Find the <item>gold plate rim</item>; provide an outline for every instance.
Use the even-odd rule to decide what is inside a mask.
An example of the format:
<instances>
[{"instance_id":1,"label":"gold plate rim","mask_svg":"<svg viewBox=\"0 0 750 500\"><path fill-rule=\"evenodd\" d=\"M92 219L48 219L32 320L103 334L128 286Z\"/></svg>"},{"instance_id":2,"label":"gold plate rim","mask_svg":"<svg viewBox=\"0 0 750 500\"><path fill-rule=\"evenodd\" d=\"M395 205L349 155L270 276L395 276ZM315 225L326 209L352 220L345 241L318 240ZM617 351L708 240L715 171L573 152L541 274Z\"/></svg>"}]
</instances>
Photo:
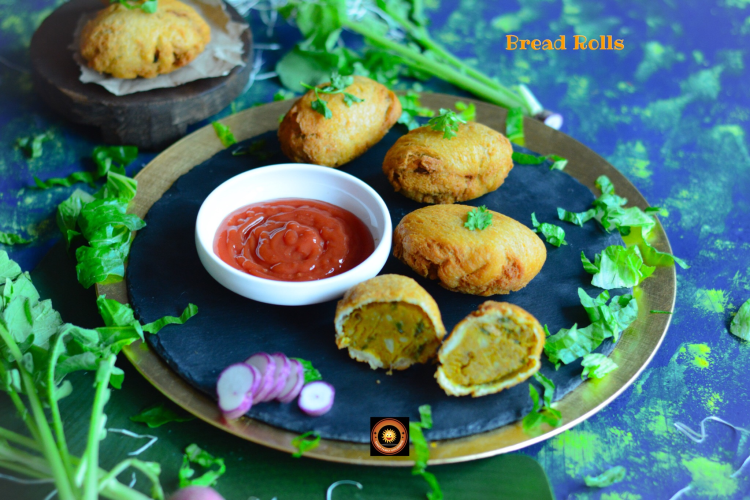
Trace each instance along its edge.
<instances>
[{"instance_id":1,"label":"gold plate rim","mask_svg":"<svg viewBox=\"0 0 750 500\"><path fill-rule=\"evenodd\" d=\"M610 356L620 367L602 380L587 380L555 404L566 420L557 429L545 426L539 435L529 436L523 432L520 421L490 431L461 438L435 441L431 448L430 463L435 465L469 461L515 451L550 438L573 427L598 412L629 387L650 362L661 344L671 321L671 314L649 314L650 309L673 311L676 297L676 275L674 267L661 267L640 287L639 316L623 336ZM123 349L127 357L144 378L175 403L205 422L246 440L288 453L297 451L290 441L298 435L246 417L233 421L224 420L215 403L181 378L154 352L139 342ZM135 176L140 186L130 211L142 217L179 177L224 149L210 124L180 140L157 156ZM648 203L633 184L603 158L578 141L527 116L524 121L527 148L542 154L557 154L569 159L566 172L593 190L596 177L608 175L620 195L628 199L631 206L648 207ZM305 453L306 457L341 463L386 466L410 466L414 462L408 457L371 457L369 444L323 439L317 448ZM278 128L279 117L291 107L293 101L280 101L248 109L219 121L230 127L239 142ZM505 130L506 110L484 102L461 98L476 105L477 121L497 130ZM452 108L458 97L446 94L422 93L422 104L433 109ZM97 287L97 293L128 303L126 281ZM662 226L659 222L654 232L654 247L671 253L671 247Z\"/></svg>"}]
</instances>

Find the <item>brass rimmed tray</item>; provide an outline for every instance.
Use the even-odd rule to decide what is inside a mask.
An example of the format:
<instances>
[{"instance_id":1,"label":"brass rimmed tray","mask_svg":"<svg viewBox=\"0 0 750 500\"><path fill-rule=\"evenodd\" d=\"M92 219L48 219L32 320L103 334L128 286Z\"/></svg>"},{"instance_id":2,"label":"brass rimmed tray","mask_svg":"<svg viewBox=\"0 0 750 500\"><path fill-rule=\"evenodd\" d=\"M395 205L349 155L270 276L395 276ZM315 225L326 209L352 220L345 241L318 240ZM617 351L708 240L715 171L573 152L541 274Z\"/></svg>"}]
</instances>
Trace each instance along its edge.
<instances>
[{"instance_id":1,"label":"brass rimmed tray","mask_svg":"<svg viewBox=\"0 0 750 500\"><path fill-rule=\"evenodd\" d=\"M540 435L530 436L524 433L519 422L490 431L461 438L436 441L431 451L431 463L437 464L467 461L516 450L543 440L574 426L599 411L630 385L649 362L661 343L669 325L670 315L648 314L650 309L673 310L676 289L675 272L673 268L658 268L653 277L646 281L636 295L639 301L639 317L624 335L611 355L620 368L602 380L585 382L559 401L556 406L564 414L564 424L557 428L544 428ZM239 437L286 452L296 451L290 442L297 435L246 417L232 422L224 421L213 400L194 388L172 371L156 353L144 346L134 345L124 351L127 356L144 377L173 401L203 420ZM138 194L134 201L133 211L142 217L179 177L224 149L211 126L197 131L173 145L157 157L136 176L139 183ZM620 194L628 199L631 205L648 208L646 200L624 176L597 154L573 139L534 120L526 119L526 147L541 154L555 153L570 159L565 171L593 190L595 179L601 175L609 176ZM338 462L391 466L408 466L413 462L407 457L371 457L368 444L323 439L319 447L305 454L309 457ZM279 116L291 107L291 100L253 108L222 120L231 127L237 139L241 141L277 129ZM476 101L478 121L498 130L504 130L506 113L502 108ZM423 104L435 109L451 107L455 102L455 96L436 94L423 94ZM98 287L98 292L127 303L126 282ZM655 247L663 251L671 251L666 235L659 224L655 230Z\"/></svg>"}]
</instances>

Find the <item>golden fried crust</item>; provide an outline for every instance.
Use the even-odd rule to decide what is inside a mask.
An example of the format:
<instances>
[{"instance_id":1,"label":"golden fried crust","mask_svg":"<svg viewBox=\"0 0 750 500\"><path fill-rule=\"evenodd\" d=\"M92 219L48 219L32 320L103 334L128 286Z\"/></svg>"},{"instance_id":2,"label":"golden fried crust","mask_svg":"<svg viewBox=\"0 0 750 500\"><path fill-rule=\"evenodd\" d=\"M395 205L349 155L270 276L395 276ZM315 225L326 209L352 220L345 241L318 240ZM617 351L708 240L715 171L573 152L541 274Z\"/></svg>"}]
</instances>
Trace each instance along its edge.
<instances>
[{"instance_id":1,"label":"golden fried crust","mask_svg":"<svg viewBox=\"0 0 750 500\"><path fill-rule=\"evenodd\" d=\"M511 144L505 136L490 128L475 122L459 125L457 136L451 139L443 139L443 132L434 130L426 126L415 129L399 138L385 156L383 170L396 191L416 201L427 203L452 203L473 199L495 190L502 184L513 166Z\"/></svg>"},{"instance_id":2,"label":"golden fried crust","mask_svg":"<svg viewBox=\"0 0 750 500\"><path fill-rule=\"evenodd\" d=\"M450 290L476 295L485 296L508 293L525 287L540 271L546 259L546 248L541 239L524 225L493 210L491 225L485 229L471 231L464 227L468 214L474 207L462 205L434 205L419 209L405 216L395 229L393 240L393 255L422 276L440 280L441 285Z\"/></svg>"},{"instance_id":3,"label":"golden fried crust","mask_svg":"<svg viewBox=\"0 0 750 500\"><path fill-rule=\"evenodd\" d=\"M211 37L209 26L193 8L176 0L159 0L157 12L150 14L138 9L128 10L123 4L115 3L102 10L86 24L81 34L80 51L90 67L101 73L108 73L117 78L132 79L137 77L150 78L171 72L192 62L204 49Z\"/></svg>"},{"instance_id":4,"label":"golden fried crust","mask_svg":"<svg viewBox=\"0 0 750 500\"><path fill-rule=\"evenodd\" d=\"M541 364L540 358L545 342L544 330L536 318L520 307L510 303L490 301L486 301L459 323L455 327L443 344L439 351L438 358L441 364L435 375L438 382L448 395L460 396L470 394L475 397L499 392L504 389L514 386L530 377L539 370ZM494 321L499 322L508 320L519 326L522 339L528 346L523 359L507 359L502 361L515 364L521 362L520 366L508 374L497 380L487 383L467 386L459 384L452 380L444 366L449 360L451 356L461 356L466 348L465 335L469 327L479 322ZM477 356L469 355L468 360L478 356L477 352Z\"/></svg>"},{"instance_id":5,"label":"golden fried crust","mask_svg":"<svg viewBox=\"0 0 750 500\"><path fill-rule=\"evenodd\" d=\"M389 274L378 276L363 282L348 290L338 303L335 315L336 343L339 350L349 346L349 340L345 333L344 328L346 321L352 313L368 304L388 302L401 302L417 306L427 315L433 326L437 340L441 341L446 332L438 306L433 297L413 279L400 275ZM355 352L350 348L350 356L354 359L367 362L374 368L383 367L381 361L373 358L367 353L360 351ZM400 366L392 365L392 369L406 369L411 363Z\"/></svg>"},{"instance_id":6,"label":"golden fried crust","mask_svg":"<svg viewBox=\"0 0 750 500\"><path fill-rule=\"evenodd\" d=\"M298 100L284 117L279 127L278 134L282 150L292 161L334 167L338 167L360 156L379 141L397 121L402 112L400 103L396 95L386 87L366 77L354 76L354 82L345 91L365 100L347 107L342 94L327 95L320 93L320 99L325 100L333 116L329 120L311 108L311 104L316 99L314 91L309 91Z\"/></svg>"}]
</instances>

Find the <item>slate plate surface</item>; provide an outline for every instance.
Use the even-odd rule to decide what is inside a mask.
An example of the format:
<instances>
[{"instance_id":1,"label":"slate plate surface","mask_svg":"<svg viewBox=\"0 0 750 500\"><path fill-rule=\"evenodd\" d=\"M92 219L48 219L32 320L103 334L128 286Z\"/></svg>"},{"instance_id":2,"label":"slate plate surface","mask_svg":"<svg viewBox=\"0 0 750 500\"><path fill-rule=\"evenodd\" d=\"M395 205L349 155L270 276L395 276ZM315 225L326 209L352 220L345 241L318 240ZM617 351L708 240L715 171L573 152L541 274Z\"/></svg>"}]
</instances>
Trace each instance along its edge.
<instances>
[{"instance_id":1,"label":"slate plate surface","mask_svg":"<svg viewBox=\"0 0 750 500\"><path fill-rule=\"evenodd\" d=\"M432 440L460 437L494 429L523 417L532 407L526 382L498 394L477 398L447 396L433 379L435 366L416 366L390 376L350 359L346 350L340 351L335 347L333 320L336 302L300 307L273 306L255 302L228 291L212 279L199 262L194 243L194 223L202 201L222 182L253 167L289 162L280 151L274 131L244 142L240 146L262 141L253 155L234 156L230 153L239 146L225 150L181 177L147 213L147 226L137 234L130 257L127 278L130 301L143 323L174 312L175 304L195 303L201 312L180 328L168 329L147 339L156 351L182 377L199 390L213 397L216 380L224 366L242 361L257 351L280 352L310 360L336 389L336 404L328 414L314 419L303 414L295 404L263 403L248 411L250 417L297 433L316 429L324 438L367 443L370 418L376 416L407 416L418 419L417 406L431 404L435 427L425 435ZM524 290L492 299L513 302L530 312L553 332L576 323L585 327L589 322L576 294L579 286L592 296L602 291L590 285L591 276L584 272L579 258L582 249L589 258L609 245L623 243L618 233L606 234L593 222L582 228L557 220L557 206L573 211L587 210L594 198L590 190L562 171L549 171L546 166L515 166L500 189L466 204L486 205L531 227L531 212L542 222L556 223L565 229L569 244L558 249L547 244L548 258L541 272ZM394 225L405 215L423 205L394 192L381 170L382 158L403 131L393 129L377 146L341 169L369 183L388 204ZM449 292L430 280L422 279L392 256L381 273L399 273L415 278L437 301L448 331L487 298ZM579 361L556 370L545 358L542 372L557 384L556 400L581 384ZM610 353L615 345L607 339L596 352ZM629 290L611 290L613 297Z\"/></svg>"}]
</instances>

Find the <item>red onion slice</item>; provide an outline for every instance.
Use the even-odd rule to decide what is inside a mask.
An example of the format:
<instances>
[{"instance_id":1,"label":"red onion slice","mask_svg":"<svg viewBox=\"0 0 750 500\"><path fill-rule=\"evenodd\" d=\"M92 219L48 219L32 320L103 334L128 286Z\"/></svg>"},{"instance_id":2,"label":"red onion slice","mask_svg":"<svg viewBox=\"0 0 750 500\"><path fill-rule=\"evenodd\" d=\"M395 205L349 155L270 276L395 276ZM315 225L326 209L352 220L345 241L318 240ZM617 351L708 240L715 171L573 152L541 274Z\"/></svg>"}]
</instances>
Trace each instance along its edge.
<instances>
[{"instance_id":1,"label":"red onion slice","mask_svg":"<svg viewBox=\"0 0 750 500\"><path fill-rule=\"evenodd\" d=\"M285 386L291 370L291 364L289 359L282 353L276 353L269 355L274 359L276 368L273 388L262 401L270 401L278 397Z\"/></svg>"},{"instance_id":2,"label":"red onion slice","mask_svg":"<svg viewBox=\"0 0 750 500\"><path fill-rule=\"evenodd\" d=\"M252 398L248 397L248 393L252 388L256 377L250 367L243 363L238 363L229 366L221 373L217 382L217 386L218 406L227 419L233 419L238 418L250 409L252 405Z\"/></svg>"},{"instance_id":3,"label":"red onion slice","mask_svg":"<svg viewBox=\"0 0 750 500\"><path fill-rule=\"evenodd\" d=\"M262 376L260 384L253 398L253 403L256 403L264 401L269 392L274 388L276 366L275 365L275 361L271 356L266 353L257 353L246 360L245 363L255 367L258 369Z\"/></svg>"},{"instance_id":4,"label":"red onion slice","mask_svg":"<svg viewBox=\"0 0 750 500\"><path fill-rule=\"evenodd\" d=\"M301 363L296 360L290 360L291 367L291 371L287 379L287 383L277 398L281 403L288 403L295 399L301 390L304 383L304 369Z\"/></svg>"},{"instance_id":5,"label":"red onion slice","mask_svg":"<svg viewBox=\"0 0 750 500\"><path fill-rule=\"evenodd\" d=\"M298 404L301 410L311 416L320 416L328 412L331 408L334 402L335 390L333 386L325 382L320 381L316 381L305 385L300 394Z\"/></svg>"}]
</instances>

